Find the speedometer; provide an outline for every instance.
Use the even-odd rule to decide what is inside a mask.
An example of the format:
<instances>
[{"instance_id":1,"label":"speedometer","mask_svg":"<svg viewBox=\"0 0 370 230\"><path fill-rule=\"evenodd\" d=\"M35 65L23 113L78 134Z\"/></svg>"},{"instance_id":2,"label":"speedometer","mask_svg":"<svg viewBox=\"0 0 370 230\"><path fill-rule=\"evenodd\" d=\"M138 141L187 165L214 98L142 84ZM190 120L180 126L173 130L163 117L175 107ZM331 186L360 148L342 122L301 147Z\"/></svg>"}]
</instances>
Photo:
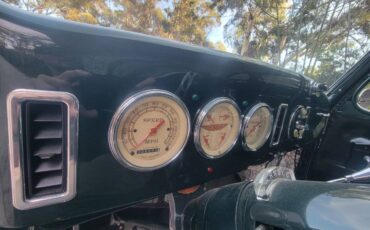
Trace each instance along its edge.
<instances>
[{"instance_id":1,"label":"speedometer","mask_svg":"<svg viewBox=\"0 0 370 230\"><path fill-rule=\"evenodd\" d=\"M269 137L272 129L273 120L273 116L270 108L267 104L263 103L258 103L251 108L244 118L242 132L242 143L245 150L252 151L256 151L264 145Z\"/></svg>"},{"instance_id":2,"label":"speedometer","mask_svg":"<svg viewBox=\"0 0 370 230\"><path fill-rule=\"evenodd\" d=\"M190 130L190 120L188 111L183 102L175 95L167 91L161 90L148 90L136 94L124 101L115 114L110 125L109 136L109 142L112 153L119 162L135 170L142 171L151 170L163 167L172 161L180 154L188 139Z\"/></svg>"},{"instance_id":3,"label":"speedometer","mask_svg":"<svg viewBox=\"0 0 370 230\"><path fill-rule=\"evenodd\" d=\"M200 111L196 121L194 133L194 139L197 150L209 158L217 158L226 154L235 144L239 135L241 124L240 112L238 107L235 102L228 98L221 97L214 99L205 105Z\"/></svg>"}]
</instances>

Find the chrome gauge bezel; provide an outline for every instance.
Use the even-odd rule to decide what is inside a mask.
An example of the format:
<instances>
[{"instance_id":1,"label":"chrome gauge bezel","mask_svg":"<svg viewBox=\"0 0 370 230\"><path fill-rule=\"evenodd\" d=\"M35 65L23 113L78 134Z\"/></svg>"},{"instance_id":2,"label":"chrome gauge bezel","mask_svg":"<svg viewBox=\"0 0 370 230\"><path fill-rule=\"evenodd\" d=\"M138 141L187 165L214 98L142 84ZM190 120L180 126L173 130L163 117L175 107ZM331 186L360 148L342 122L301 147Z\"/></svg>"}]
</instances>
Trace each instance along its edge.
<instances>
[{"instance_id":1,"label":"chrome gauge bezel","mask_svg":"<svg viewBox=\"0 0 370 230\"><path fill-rule=\"evenodd\" d=\"M239 135L241 127L242 120L241 115L241 111L238 106L232 99L225 97L219 97L210 101L203 106L197 113L196 119L194 127L194 143L197 150L200 153L205 157L211 159L215 159L220 158L224 156L228 153L230 152L237 142ZM212 109L217 105L222 103L227 103L231 105L236 109L239 116L239 121L238 134L235 139L235 140L232 141L232 145L223 153L216 156L207 154L203 149L200 142L200 133L201 125L206 116L210 111Z\"/></svg>"},{"instance_id":2,"label":"chrome gauge bezel","mask_svg":"<svg viewBox=\"0 0 370 230\"><path fill-rule=\"evenodd\" d=\"M244 115L242 128L241 131L242 145L245 151L256 151L258 150L265 145L271 134L273 126L273 119L274 121L272 110L270 106L268 104L264 103L257 103L249 109L245 115ZM266 107L268 110L270 114L270 118L268 122L269 122L269 127L268 131L264 137L263 142L258 148L253 148L249 146L248 145L246 141L245 129L247 128L248 124L249 121L255 112L262 107Z\"/></svg>"},{"instance_id":3,"label":"chrome gauge bezel","mask_svg":"<svg viewBox=\"0 0 370 230\"><path fill-rule=\"evenodd\" d=\"M307 113L307 117L305 118L306 120L305 125L307 124L310 114L311 108L310 106L306 106L306 107L302 105L298 105L291 114L289 120L288 128L287 133L288 138L293 140L296 139L302 139L305 131L303 133L302 138L295 138L292 134L294 128L293 128L297 119L298 114L301 109L306 109Z\"/></svg>"},{"instance_id":4,"label":"chrome gauge bezel","mask_svg":"<svg viewBox=\"0 0 370 230\"><path fill-rule=\"evenodd\" d=\"M288 134L287 134L289 139L294 139L292 135L291 136L291 132L294 130L292 128L294 124L293 124L295 121L296 116L297 118L297 114L300 110L301 109L305 107L302 105L298 105L291 114L290 117L288 127Z\"/></svg>"},{"instance_id":5,"label":"chrome gauge bezel","mask_svg":"<svg viewBox=\"0 0 370 230\"><path fill-rule=\"evenodd\" d=\"M108 140L110 149L115 159L124 166L132 170L141 172L150 171L162 168L169 164L179 157L179 156L185 147L188 141L190 134L191 130L191 126L190 115L188 110L183 101L177 96L169 91L157 89L151 89L136 93L126 99L119 107L114 114L109 127L108 136ZM150 167L141 167L133 164L128 161L121 153L117 145L118 144L115 140L121 119L123 118L132 106L136 105L136 103L142 99L153 96L159 96L166 97L174 101L178 104L185 114L186 118L187 126L187 131L186 138L183 144L179 150L166 162L156 166Z\"/></svg>"},{"instance_id":6,"label":"chrome gauge bezel","mask_svg":"<svg viewBox=\"0 0 370 230\"><path fill-rule=\"evenodd\" d=\"M361 85L354 95L353 100L357 108L364 112L369 113L370 111L370 109L360 104L359 100L363 97L364 93L370 90L369 85L370 87L370 81L369 79L362 84Z\"/></svg>"}]
</instances>

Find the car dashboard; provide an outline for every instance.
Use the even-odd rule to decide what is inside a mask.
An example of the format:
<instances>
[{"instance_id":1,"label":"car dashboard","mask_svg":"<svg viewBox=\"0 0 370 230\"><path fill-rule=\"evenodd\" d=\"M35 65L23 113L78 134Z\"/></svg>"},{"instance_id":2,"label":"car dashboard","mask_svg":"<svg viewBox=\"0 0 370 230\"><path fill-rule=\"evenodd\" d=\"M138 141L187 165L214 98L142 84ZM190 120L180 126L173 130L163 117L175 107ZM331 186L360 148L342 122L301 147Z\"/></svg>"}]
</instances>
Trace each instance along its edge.
<instances>
[{"instance_id":1,"label":"car dashboard","mask_svg":"<svg viewBox=\"0 0 370 230\"><path fill-rule=\"evenodd\" d=\"M252 60L240 58L234 55L134 33L85 25L27 14L0 3L0 53L0 122L3 126L0 141L0 165L2 178L0 193L0 227L20 227L32 225L41 225L104 212L129 206L138 202L193 186L243 170L249 166L266 162L274 153L296 149L318 136L313 131L318 123L316 113L320 105L314 93L312 82L304 76Z\"/></svg>"}]
</instances>

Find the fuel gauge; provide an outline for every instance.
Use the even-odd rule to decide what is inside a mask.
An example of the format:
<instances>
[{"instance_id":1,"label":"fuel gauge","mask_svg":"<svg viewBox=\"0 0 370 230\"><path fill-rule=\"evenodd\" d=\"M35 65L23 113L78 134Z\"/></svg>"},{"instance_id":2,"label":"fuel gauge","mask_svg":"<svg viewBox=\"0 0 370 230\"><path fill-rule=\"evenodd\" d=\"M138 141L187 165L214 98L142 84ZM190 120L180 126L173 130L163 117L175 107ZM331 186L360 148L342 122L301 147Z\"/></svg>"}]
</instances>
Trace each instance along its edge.
<instances>
[{"instance_id":1,"label":"fuel gauge","mask_svg":"<svg viewBox=\"0 0 370 230\"><path fill-rule=\"evenodd\" d=\"M208 158L217 158L222 156L229 152L236 142L240 131L241 124L240 111L235 102L228 98L222 98L216 98L205 105L198 115L195 126L194 140L197 149Z\"/></svg>"}]
</instances>

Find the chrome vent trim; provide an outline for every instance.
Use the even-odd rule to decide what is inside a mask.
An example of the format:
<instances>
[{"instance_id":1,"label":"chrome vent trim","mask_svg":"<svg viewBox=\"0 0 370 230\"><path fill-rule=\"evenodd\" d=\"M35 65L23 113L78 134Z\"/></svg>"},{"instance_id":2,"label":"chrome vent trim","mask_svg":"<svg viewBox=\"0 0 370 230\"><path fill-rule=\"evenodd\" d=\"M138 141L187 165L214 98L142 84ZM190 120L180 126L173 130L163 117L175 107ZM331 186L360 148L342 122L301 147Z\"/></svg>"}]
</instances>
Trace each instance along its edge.
<instances>
[{"instance_id":1,"label":"chrome vent trim","mask_svg":"<svg viewBox=\"0 0 370 230\"><path fill-rule=\"evenodd\" d=\"M275 146L279 145L282 132L284 128L284 125L288 109L288 104L280 104L278 108L278 109L275 121L273 127L271 138L270 146Z\"/></svg>"},{"instance_id":2,"label":"chrome vent trim","mask_svg":"<svg viewBox=\"0 0 370 230\"><path fill-rule=\"evenodd\" d=\"M21 210L29 209L65 202L71 200L76 194L76 178L77 156L78 120L78 112L79 106L77 98L72 94L64 92L47 91L22 89L18 89L9 93L7 99L7 113L8 123L9 145L9 153L12 195L12 202L14 207ZM25 189L25 178L23 154L24 150L23 143L22 111L22 105L28 101L46 103L63 103L66 107L66 117L65 134L66 148L64 152L66 156L65 171L66 172L65 187L62 192L44 195L28 198ZM36 117L35 121L39 122L52 121L57 121L58 116L51 116L47 117ZM35 153L41 157L49 157L47 153L41 148ZM46 146L50 149L55 150L55 154L59 154L59 147L50 142L50 146ZM48 165L48 170L55 166L55 170L59 170L59 165ZM45 170L41 166L37 170Z\"/></svg>"}]
</instances>

